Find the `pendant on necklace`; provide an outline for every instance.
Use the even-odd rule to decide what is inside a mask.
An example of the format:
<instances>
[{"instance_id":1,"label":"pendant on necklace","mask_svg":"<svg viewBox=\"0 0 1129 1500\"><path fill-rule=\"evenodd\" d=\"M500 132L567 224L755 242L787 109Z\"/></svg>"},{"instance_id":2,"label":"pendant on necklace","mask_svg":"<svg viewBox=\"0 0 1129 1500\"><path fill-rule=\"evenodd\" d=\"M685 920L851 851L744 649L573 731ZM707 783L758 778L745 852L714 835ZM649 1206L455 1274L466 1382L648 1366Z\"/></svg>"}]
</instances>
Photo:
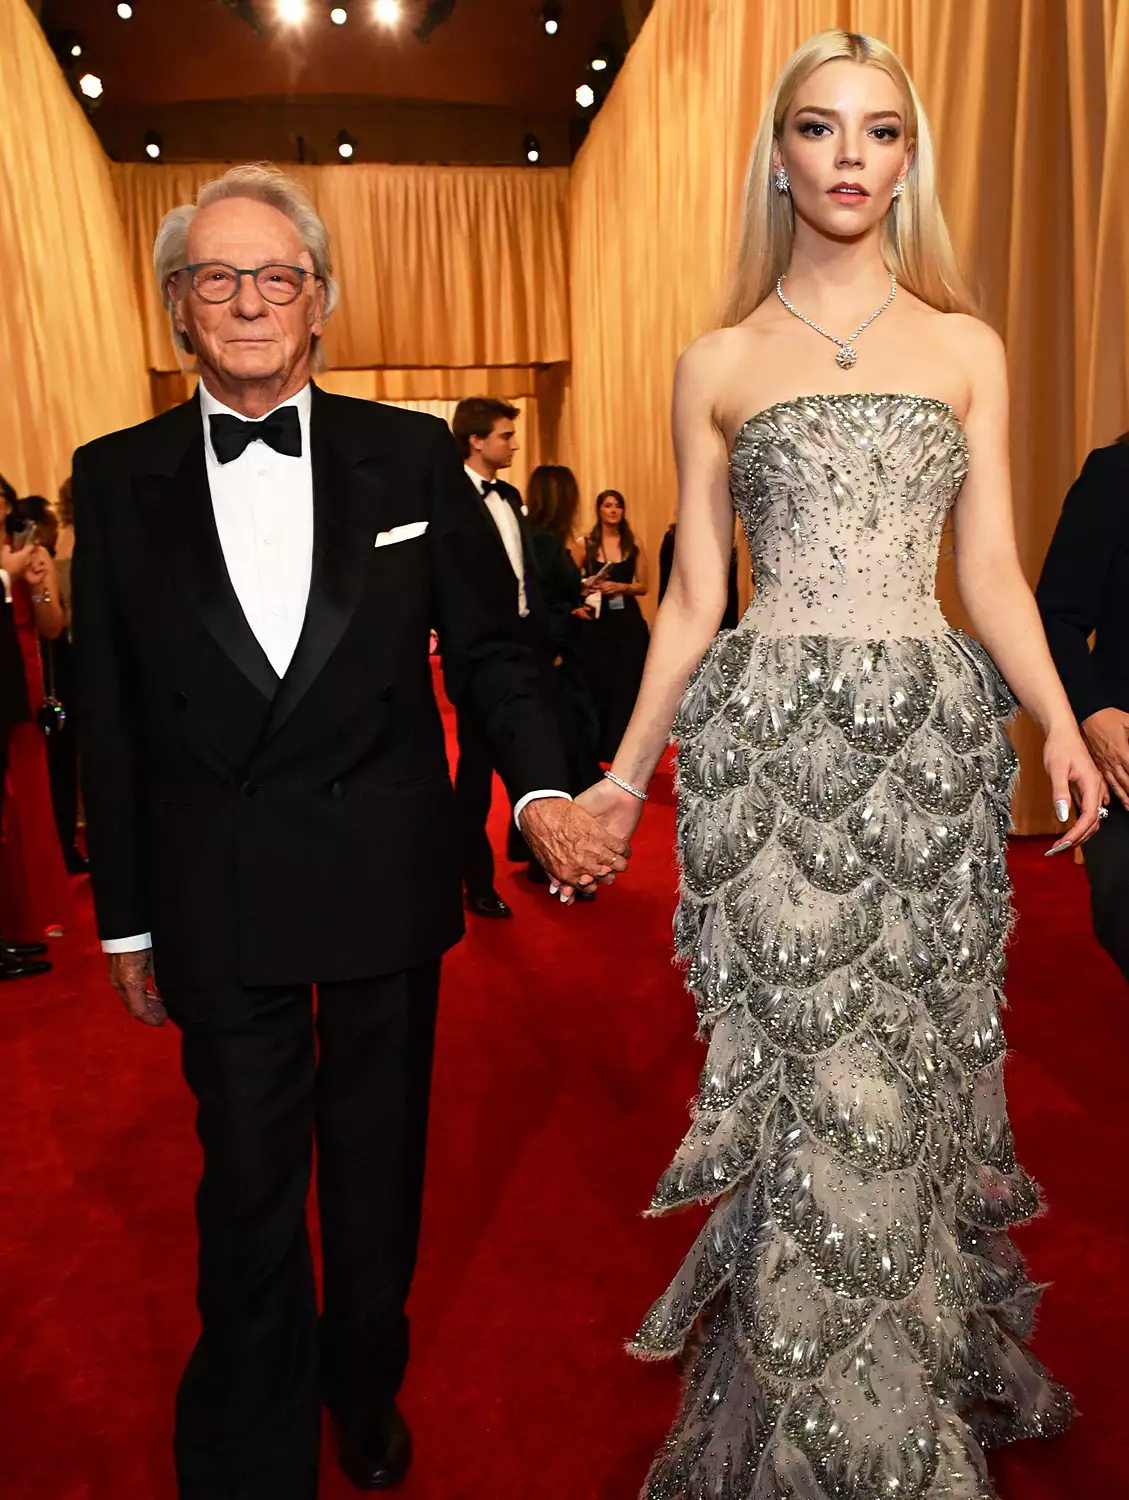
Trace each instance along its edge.
<instances>
[{"instance_id":1,"label":"pendant on necklace","mask_svg":"<svg viewBox=\"0 0 1129 1500\"><path fill-rule=\"evenodd\" d=\"M857 364L857 352L851 343L842 343L836 355L836 363L843 370L850 370Z\"/></svg>"}]
</instances>

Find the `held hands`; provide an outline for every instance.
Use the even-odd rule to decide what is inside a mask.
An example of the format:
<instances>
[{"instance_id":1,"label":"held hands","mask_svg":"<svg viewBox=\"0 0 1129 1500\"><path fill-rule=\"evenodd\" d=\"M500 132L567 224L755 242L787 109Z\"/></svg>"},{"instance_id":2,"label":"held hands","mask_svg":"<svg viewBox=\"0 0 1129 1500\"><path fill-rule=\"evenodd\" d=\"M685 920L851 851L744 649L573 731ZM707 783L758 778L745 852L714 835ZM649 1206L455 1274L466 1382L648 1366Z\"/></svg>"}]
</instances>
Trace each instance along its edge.
<instances>
[{"instance_id":1,"label":"held hands","mask_svg":"<svg viewBox=\"0 0 1129 1500\"><path fill-rule=\"evenodd\" d=\"M1082 723L1082 731L1091 754L1099 769L1123 805L1129 810L1129 714L1111 706L1090 716Z\"/></svg>"},{"instance_id":2,"label":"held hands","mask_svg":"<svg viewBox=\"0 0 1129 1500\"><path fill-rule=\"evenodd\" d=\"M521 831L532 853L560 888L561 900L571 902L576 886L589 886L595 881L610 885L617 874L627 870L628 843L607 829L582 806L580 801L570 802L560 798L541 798L526 805L521 814Z\"/></svg>"},{"instance_id":3,"label":"held hands","mask_svg":"<svg viewBox=\"0 0 1129 1500\"><path fill-rule=\"evenodd\" d=\"M156 1027L163 1026L168 1017L155 985L151 948L137 951L109 955L109 972L111 984L123 1001L131 1016L144 1024Z\"/></svg>"},{"instance_id":4,"label":"held hands","mask_svg":"<svg viewBox=\"0 0 1129 1500\"><path fill-rule=\"evenodd\" d=\"M1046 853L1053 855L1085 843L1101 826L1101 809L1109 799L1109 790L1101 773L1088 753L1076 726L1072 723L1060 729L1052 729L1045 741L1043 762L1051 781L1056 813L1059 822L1066 822L1070 815L1072 788L1081 810L1075 822Z\"/></svg>"}]
</instances>

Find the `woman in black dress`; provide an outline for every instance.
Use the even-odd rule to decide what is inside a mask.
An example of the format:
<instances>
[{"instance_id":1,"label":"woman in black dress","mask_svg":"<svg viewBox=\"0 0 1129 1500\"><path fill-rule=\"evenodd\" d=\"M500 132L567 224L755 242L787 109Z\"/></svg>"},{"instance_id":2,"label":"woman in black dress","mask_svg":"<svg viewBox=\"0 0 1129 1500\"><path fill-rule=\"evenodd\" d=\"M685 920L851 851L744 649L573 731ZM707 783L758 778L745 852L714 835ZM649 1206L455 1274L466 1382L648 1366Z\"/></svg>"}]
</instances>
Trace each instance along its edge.
<instances>
[{"instance_id":1,"label":"woman in black dress","mask_svg":"<svg viewBox=\"0 0 1129 1500\"><path fill-rule=\"evenodd\" d=\"M597 497L597 521L591 533L578 545L576 559L583 571L585 596L595 616L583 631L585 673L598 714L600 730L598 748L601 761L611 761L629 721L640 686L649 644L649 631L637 601L649 589L647 560L628 523L624 498L617 490L606 490Z\"/></svg>"}]
</instances>

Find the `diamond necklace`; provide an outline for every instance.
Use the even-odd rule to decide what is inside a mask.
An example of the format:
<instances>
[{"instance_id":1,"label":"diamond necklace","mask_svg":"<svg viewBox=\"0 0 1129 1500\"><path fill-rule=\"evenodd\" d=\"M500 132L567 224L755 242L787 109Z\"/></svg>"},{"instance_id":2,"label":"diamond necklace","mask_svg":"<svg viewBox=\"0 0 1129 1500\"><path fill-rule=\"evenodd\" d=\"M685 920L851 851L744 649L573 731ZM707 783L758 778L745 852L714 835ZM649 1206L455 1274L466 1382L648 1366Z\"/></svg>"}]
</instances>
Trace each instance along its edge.
<instances>
[{"instance_id":1,"label":"diamond necklace","mask_svg":"<svg viewBox=\"0 0 1129 1500\"><path fill-rule=\"evenodd\" d=\"M857 362L857 352L854 345L860 334L893 303L897 290L896 276L891 275L891 288L887 300L873 313L847 339L840 339L801 313L785 296L783 290L783 276L779 277L776 284L777 295L785 308L795 317L837 345L836 363L842 370L851 370Z\"/></svg>"}]
</instances>

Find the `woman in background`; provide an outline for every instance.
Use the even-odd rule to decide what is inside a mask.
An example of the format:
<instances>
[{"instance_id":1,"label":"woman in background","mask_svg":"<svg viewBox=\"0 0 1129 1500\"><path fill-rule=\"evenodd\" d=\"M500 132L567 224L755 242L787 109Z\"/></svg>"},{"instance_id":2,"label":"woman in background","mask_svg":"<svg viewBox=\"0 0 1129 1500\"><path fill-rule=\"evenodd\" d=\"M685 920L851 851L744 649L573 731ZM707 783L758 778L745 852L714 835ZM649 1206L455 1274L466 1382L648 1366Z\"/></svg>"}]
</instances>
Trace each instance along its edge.
<instances>
[{"instance_id":1,"label":"woman in background","mask_svg":"<svg viewBox=\"0 0 1129 1500\"><path fill-rule=\"evenodd\" d=\"M600 777L597 747L599 728L597 713L585 680L581 653L582 622L594 618L583 598L581 573L569 550L579 504L579 489L573 472L565 466L541 465L530 476L526 497L526 512L531 531L532 554L544 605L553 658L557 705L570 773L569 791L576 796ZM548 876L539 864L530 863L529 878L548 884ZM581 900L595 899L598 890L594 885L577 894Z\"/></svg>"},{"instance_id":2,"label":"woman in background","mask_svg":"<svg viewBox=\"0 0 1129 1500\"><path fill-rule=\"evenodd\" d=\"M34 526L38 543L50 556L54 564L56 597L64 628L53 638L40 632L39 645L46 701L54 710L47 722L46 750L54 815L66 868L71 875L88 873L89 863L76 846L78 803L78 765L73 713L73 660L70 634L71 614L70 568L73 551L73 511L70 507L69 479L61 489L58 515L43 496L29 496L17 503L21 519Z\"/></svg>"},{"instance_id":3,"label":"woman in background","mask_svg":"<svg viewBox=\"0 0 1129 1500\"><path fill-rule=\"evenodd\" d=\"M55 826L44 739L38 718L44 702L44 682L39 650L40 638L53 640L63 632L64 624L55 565L47 549L40 544L38 525L28 513L37 511L37 497L13 503L5 494L5 531L0 550L0 566L10 574L13 613L28 692L31 721L12 725L9 738L8 797L5 809L2 888L3 930L20 941L36 941L45 934L55 935L70 924L73 901Z\"/></svg>"},{"instance_id":4,"label":"woman in background","mask_svg":"<svg viewBox=\"0 0 1129 1500\"><path fill-rule=\"evenodd\" d=\"M637 601L649 590L647 560L627 521L625 499L617 490L605 490L597 498L597 521L590 534L575 546L574 558L584 575L584 595L595 616L583 636L585 676L597 711L599 724L598 753L601 761L611 761L630 719L640 686L649 643L649 631Z\"/></svg>"}]
</instances>

